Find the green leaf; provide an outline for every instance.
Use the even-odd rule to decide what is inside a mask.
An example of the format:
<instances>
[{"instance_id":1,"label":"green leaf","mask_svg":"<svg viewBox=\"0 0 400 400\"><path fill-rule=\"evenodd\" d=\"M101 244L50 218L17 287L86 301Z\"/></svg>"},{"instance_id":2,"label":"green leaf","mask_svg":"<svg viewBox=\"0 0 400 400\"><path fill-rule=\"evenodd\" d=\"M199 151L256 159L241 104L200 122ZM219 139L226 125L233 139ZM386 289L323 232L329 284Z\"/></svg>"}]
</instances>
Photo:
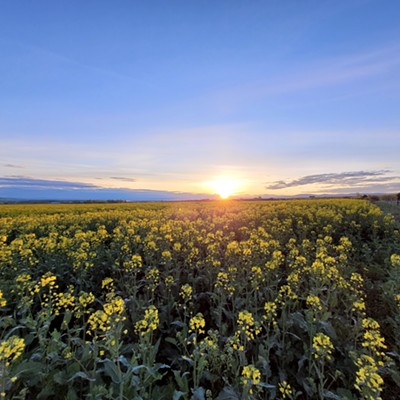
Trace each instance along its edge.
<instances>
[{"instance_id":1,"label":"green leaf","mask_svg":"<svg viewBox=\"0 0 400 400\"><path fill-rule=\"evenodd\" d=\"M274 385L261 382L256 385L267 389L273 389L277 386Z\"/></svg>"},{"instance_id":2,"label":"green leaf","mask_svg":"<svg viewBox=\"0 0 400 400\"><path fill-rule=\"evenodd\" d=\"M393 368L390 372L391 377L396 384L396 385L400 387L400 372L397 370L393 370Z\"/></svg>"},{"instance_id":3,"label":"green leaf","mask_svg":"<svg viewBox=\"0 0 400 400\"><path fill-rule=\"evenodd\" d=\"M203 387L197 387L196 389L192 389L192 395L190 399L191 400L205 400L205 391Z\"/></svg>"},{"instance_id":4,"label":"green leaf","mask_svg":"<svg viewBox=\"0 0 400 400\"><path fill-rule=\"evenodd\" d=\"M321 321L319 322L323 330L331 339L335 340L337 339L337 335L335 330L330 322L325 321Z\"/></svg>"},{"instance_id":5,"label":"green leaf","mask_svg":"<svg viewBox=\"0 0 400 400\"><path fill-rule=\"evenodd\" d=\"M177 342L176 338L171 337L167 337L166 339L165 337L165 342L173 344L174 346L178 346L178 342Z\"/></svg>"},{"instance_id":6,"label":"green leaf","mask_svg":"<svg viewBox=\"0 0 400 400\"><path fill-rule=\"evenodd\" d=\"M182 398L184 395L185 397L185 393L181 391L175 390L173 396L172 400L178 400Z\"/></svg>"},{"instance_id":7,"label":"green leaf","mask_svg":"<svg viewBox=\"0 0 400 400\"><path fill-rule=\"evenodd\" d=\"M115 364L115 363L110 360L105 360L104 365L104 370L107 375L111 378L114 383L119 384L120 382L120 372Z\"/></svg>"},{"instance_id":8,"label":"green leaf","mask_svg":"<svg viewBox=\"0 0 400 400\"><path fill-rule=\"evenodd\" d=\"M139 373L137 372L143 369L147 370L149 373L150 368L144 365L139 365L137 366L133 367L132 366L131 371L135 374Z\"/></svg>"},{"instance_id":9,"label":"green leaf","mask_svg":"<svg viewBox=\"0 0 400 400\"><path fill-rule=\"evenodd\" d=\"M74 388L73 387L69 387L68 392L66 396L66 400L78 400L79 398Z\"/></svg>"},{"instance_id":10,"label":"green leaf","mask_svg":"<svg viewBox=\"0 0 400 400\"><path fill-rule=\"evenodd\" d=\"M65 385L63 384L67 383L67 376L65 372L66 371L61 371L55 374L54 374L53 378L54 382L55 382L60 385Z\"/></svg>"},{"instance_id":11,"label":"green leaf","mask_svg":"<svg viewBox=\"0 0 400 400\"><path fill-rule=\"evenodd\" d=\"M230 387L224 387L216 399L217 400L240 400L240 397L233 388L229 386Z\"/></svg>"},{"instance_id":12,"label":"green leaf","mask_svg":"<svg viewBox=\"0 0 400 400\"><path fill-rule=\"evenodd\" d=\"M66 381L69 382L73 381L78 378L79 378L90 381L95 381L95 379L94 378L90 378L85 372L81 371L80 371L78 372L77 372L70 378Z\"/></svg>"},{"instance_id":13,"label":"green leaf","mask_svg":"<svg viewBox=\"0 0 400 400\"><path fill-rule=\"evenodd\" d=\"M324 390L323 393L324 398L336 400L342 400L342 397L337 395L330 391L326 390Z\"/></svg>"},{"instance_id":14,"label":"green leaf","mask_svg":"<svg viewBox=\"0 0 400 400\"><path fill-rule=\"evenodd\" d=\"M175 321L174 321L170 324L181 328L182 328L186 325L181 321L177 320Z\"/></svg>"},{"instance_id":15,"label":"green leaf","mask_svg":"<svg viewBox=\"0 0 400 400\"><path fill-rule=\"evenodd\" d=\"M123 365L128 368L130 368L132 366L130 362L127 360L125 356L121 355L118 357L118 361Z\"/></svg>"},{"instance_id":16,"label":"green leaf","mask_svg":"<svg viewBox=\"0 0 400 400\"><path fill-rule=\"evenodd\" d=\"M304 317L304 315L300 312L296 312L291 314L289 319L293 321L295 325L299 326L303 331L306 331L307 329L307 322Z\"/></svg>"},{"instance_id":17,"label":"green leaf","mask_svg":"<svg viewBox=\"0 0 400 400\"><path fill-rule=\"evenodd\" d=\"M343 388L339 388L338 387L337 392L341 400L353 400L354 398L352 392L350 390Z\"/></svg>"}]
</instances>

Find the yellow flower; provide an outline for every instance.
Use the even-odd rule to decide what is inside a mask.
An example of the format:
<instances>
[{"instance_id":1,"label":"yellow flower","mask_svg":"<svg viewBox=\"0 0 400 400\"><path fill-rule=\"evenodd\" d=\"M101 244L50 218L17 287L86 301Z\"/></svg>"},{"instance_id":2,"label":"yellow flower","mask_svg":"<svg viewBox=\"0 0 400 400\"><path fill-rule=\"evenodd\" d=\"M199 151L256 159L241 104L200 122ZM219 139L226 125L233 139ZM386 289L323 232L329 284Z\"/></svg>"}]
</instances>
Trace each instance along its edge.
<instances>
[{"instance_id":1,"label":"yellow flower","mask_svg":"<svg viewBox=\"0 0 400 400\"><path fill-rule=\"evenodd\" d=\"M312 349L314 356L314 358L319 359L324 359L331 360L331 358L332 352L334 348L332 343L330 337L322 333L318 333L315 337L314 335Z\"/></svg>"},{"instance_id":2,"label":"yellow flower","mask_svg":"<svg viewBox=\"0 0 400 400\"><path fill-rule=\"evenodd\" d=\"M170 275L168 275L165 279L165 281L164 281L167 288L169 288L174 282L174 277Z\"/></svg>"},{"instance_id":3,"label":"yellow flower","mask_svg":"<svg viewBox=\"0 0 400 400\"><path fill-rule=\"evenodd\" d=\"M181 287L180 296L184 302L185 302L191 299L192 294L193 290L191 286L187 284L186 284Z\"/></svg>"},{"instance_id":4,"label":"yellow flower","mask_svg":"<svg viewBox=\"0 0 400 400\"><path fill-rule=\"evenodd\" d=\"M110 328L109 318L105 312L101 310L97 310L97 311L90 315L88 319L88 333L92 334L92 336L95 331L107 332Z\"/></svg>"},{"instance_id":5,"label":"yellow flower","mask_svg":"<svg viewBox=\"0 0 400 400\"><path fill-rule=\"evenodd\" d=\"M166 261L168 261L172 259L172 255L171 255L170 251L166 251L168 250L164 251L163 251L161 255L162 259Z\"/></svg>"},{"instance_id":6,"label":"yellow flower","mask_svg":"<svg viewBox=\"0 0 400 400\"><path fill-rule=\"evenodd\" d=\"M3 293L0 289L0 307L5 307L7 303L6 299L3 297Z\"/></svg>"},{"instance_id":7,"label":"yellow flower","mask_svg":"<svg viewBox=\"0 0 400 400\"><path fill-rule=\"evenodd\" d=\"M278 387L282 397L282 399L285 399L292 394L292 389L290 384L285 380L278 384Z\"/></svg>"},{"instance_id":8,"label":"yellow flower","mask_svg":"<svg viewBox=\"0 0 400 400\"><path fill-rule=\"evenodd\" d=\"M248 365L243 367L242 374L242 381L243 385L245 388L249 388L249 393L253 395L253 390L252 386L258 385L260 383L261 379L261 374L259 370L253 365Z\"/></svg>"},{"instance_id":9,"label":"yellow flower","mask_svg":"<svg viewBox=\"0 0 400 400\"><path fill-rule=\"evenodd\" d=\"M51 272L47 272L46 274L41 277L40 284L42 287L46 287L47 286L51 287L55 286L56 282L57 279L55 275L54 276Z\"/></svg>"},{"instance_id":10,"label":"yellow flower","mask_svg":"<svg viewBox=\"0 0 400 400\"><path fill-rule=\"evenodd\" d=\"M322 305L320 300L318 296L313 295L309 295L306 300L306 303L309 308L314 309L320 311L322 310Z\"/></svg>"},{"instance_id":11,"label":"yellow flower","mask_svg":"<svg viewBox=\"0 0 400 400\"><path fill-rule=\"evenodd\" d=\"M238 319L237 318L238 329L235 335L238 337L243 337L244 339L253 340L261 331L260 325L254 321L253 315L249 311L244 310L244 311L239 312Z\"/></svg>"},{"instance_id":12,"label":"yellow flower","mask_svg":"<svg viewBox=\"0 0 400 400\"><path fill-rule=\"evenodd\" d=\"M145 314L143 319L139 321L135 324L135 330L137 334L143 336L156 330L160 322L159 319L158 313L158 309L153 305L151 305L145 310Z\"/></svg>"},{"instance_id":13,"label":"yellow flower","mask_svg":"<svg viewBox=\"0 0 400 400\"><path fill-rule=\"evenodd\" d=\"M217 276L217 279L215 284L215 288L220 288L226 291L231 295L233 294L235 290L234 286L230 284L228 273L224 272L219 272Z\"/></svg>"},{"instance_id":14,"label":"yellow flower","mask_svg":"<svg viewBox=\"0 0 400 400\"><path fill-rule=\"evenodd\" d=\"M267 302L264 304L264 308L265 314L263 317L263 319L267 321L268 323L272 323L273 327L277 325L276 316L277 318L277 304L274 302Z\"/></svg>"},{"instance_id":15,"label":"yellow flower","mask_svg":"<svg viewBox=\"0 0 400 400\"><path fill-rule=\"evenodd\" d=\"M179 252L180 251L182 246L181 243L176 242L175 244L174 242L173 249L175 252Z\"/></svg>"},{"instance_id":16,"label":"yellow flower","mask_svg":"<svg viewBox=\"0 0 400 400\"><path fill-rule=\"evenodd\" d=\"M361 394L362 398L367 399L380 399L379 395L381 393L384 381L378 372L378 365L375 360L371 357L366 355L361 355L356 362L358 369L356 373L356 381L354 386Z\"/></svg>"},{"instance_id":17,"label":"yellow flower","mask_svg":"<svg viewBox=\"0 0 400 400\"><path fill-rule=\"evenodd\" d=\"M105 303L103 306L103 310L98 310L89 316L88 321L89 328L88 333L92 334L97 331L103 332L104 333L109 331L113 328L115 324L125 320L125 317L122 317L125 307L124 301L120 296L111 298L109 302Z\"/></svg>"},{"instance_id":18,"label":"yellow flower","mask_svg":"<svg viewBox=\"0 0 400 400\"><path fill-rule=\"evenodd\" d=\"M391 261L392 266L395 267L400 267L400 255L396 254L393 254L390 259Z\"/></svg>"},{"instance_id":19,"label":"yellow flower","mask_svg":"<svg viewBox=\"0 0 400 400\"><path fill-rule=\"evenodd\" d=\"M399 308L400 306L400 294L396 294L394 298L396 303Z\"/></svg>"},{"instance_id":20,"label":"yellow flower","mask_svg":"<svg viewBox=\"0 0 400 400\"><path fill-rule=\"evenodd\" d=\"M60 293L56 295L56 299L55 306L56 314L59 314L62 309L66 310L70 310L74 309L75 305L75 298L71 291L64 293Z\"/></svg>"},{"instance_id":21,"label":"yellow flower","mask_svg":"<svg viewBox=\"0 0 400 400\"><path fill-rule=\"evenodd\" d=\"M384 338L380 334L380 327L378 322L371 318L366 318L362 320L362 325L365 330L363 335L363 339L362 346L367 349L379 356L383 355L382 350L387 348Z\"/></svg>"},{"instance_id":22,"label":"yellow flower","mask_svg":"<svg viewBox=\"0 0 400 400\"><path fill-rule=\"evenodd\" d=\"M365 314L366 306L365 307L365 302L361 299L362 300L358 300L353 303L352 310L354 312L358 312L362 314Z\"/></svg>"},{"instance_id":23,"label":"yellow flower","mask_svg":"<svg viewBox=\"0 0 400 400\"><path fill-rule=\"evenodd\" d=\"M157 267L153 267L146 271L145 278L146 276L146 280L151 281L153 285L157 285L159 281L160 273L160 272Z\"/></svg>"},{"instance_id":24,"label":"yellow flower","mask_svg":"<svg viewBox=\"0 0 400 400\"><path fill-rule=\"evenodd\" d=\"M89 307L87 306L93 303L95 299L94 295L90 292L89 293L83 292L81 292L79 298L79 304L84 308Z\"/></svg>"},{"instance_id":25,"label":"yellow flower","mask_svg":"<svg viewBox=\"0 0 400 400\"><path fill-rule=\"evenodd\" d=\"M139 255L133 255L130 260L131 261L124 262L124 264L123 264L125 272L128 272L133 271L142 267L142 257Z\"/></svg>"},{"instance_id":26,"label":"yellow flower","mask_svg":"<svg viewBox=\"0 0 400 400\"><path fill-rule=\"evenodd\" d=\"M297 295L289 285L284 285L280 287L279 291L278 300L283 304L288 299L292 300L296 300L298 297Z\"/></svg>"},{"instance_id":27,"label":"yellow flower","mask_svg":"<svg viewBox=\"0 0 400 400\"><path fill-rule=\"evenodd\" d=\"M110 287L111 288L113 288L113 279L110 277L108 277L104 279L103 280L101 285L102 289Z\"/></svg>"},{"instance_id":28,"label":"yellow flower","mask_svg":"<svg viewBox=\"0 0 400 400\"><path fill-rule=\"evenodd\" d=\"M5 362L6 367L13 361L17 359L23 352L25 345L24 339L18 337L14 335L7 339L8 340L3 340L0 344L0 362Z\"/></svg>"},{"instance_id":29,"label":"yellow flower","mask_svg":"<svg viewBox=\"0 0 400 400\"><path fill-rule=\"evenodd\" d=\"M190 319L189 324L189 333L199 333L197 334L205 333L205 329L204 331L205 325L205 321L202 313L198 313L198 314Z\"/></svg>"},{"instance_id":30,"label":"yellow flower","mask_svg":"<svg viewBox=\"0 0 400 400\"><path fill-rule=\"evenodd\" d=\"M120 297L118 296L114 298L109 302L104 304L103 307L105 313L109 316L116 315L120 315L123 313L125 306L124 300Z\"/></svg>"}]
</instances>

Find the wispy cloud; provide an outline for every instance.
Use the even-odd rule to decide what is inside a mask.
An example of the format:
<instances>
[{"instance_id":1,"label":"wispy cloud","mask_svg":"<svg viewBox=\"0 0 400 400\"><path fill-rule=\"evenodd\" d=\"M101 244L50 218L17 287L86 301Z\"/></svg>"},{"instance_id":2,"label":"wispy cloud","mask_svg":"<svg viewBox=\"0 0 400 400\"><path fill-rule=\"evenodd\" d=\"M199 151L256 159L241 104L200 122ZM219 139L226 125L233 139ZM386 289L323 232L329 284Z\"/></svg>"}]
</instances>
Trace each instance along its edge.
<instances>
[{"instance_id":1,"label":"wispy cloud","mask_svg":"<svg viewBox=\"0 0 400 400\"><path fill-rule=\"evenodd\" d=\"M0 177L0 198L5 199L30 200L114 200L141 201L163 201L188 200L212 198L212 195L201 193L196 193L161 190L135 189L117 188L108 188L79 182L52 180L28 178L29 177Z\"/></svg>"},{"instance_id":2,"label":"wispy cloud","mask_svg":"<svg viewBox=\"0 0 400 400\"><path fill-rule=\"evenodd\" d=\"M391 171L387 170L379 170L377 171L357 171L338 173L330 173L310 175L289 181L276 181L271 183L266 186L266 189L272 190L276 190L302 186L315 184L327 186L345 187L349 188L369 184L376 184L386 182L390 182L400 178L386 175Z\"/></svg>"},{"instance_id":3,"label":"wispy cloud","mask_svg":"<svg viewBox=\"0 0 400 400\"><path fill-rule=\"evenodd\" d=\"M66 181L53 180L37 179L21 176L9 176L7 177L0 177L0 188L22 188L33 189L31 188L40 189L52 189L61 190L68 189L83 190L87 189L100 188L92 184L83 183Z\"/></svg>"},{"instance_id":4,"label":"wispy cloud","mask_svg":"<svg viewBox=\"0 0 400 400\"><path fill-rule=\"evenodd\" d=\"M368 49L362 52L345 54L333 57L327 57L311 62L295 65L293 69L289 69L284 72L280 71L272 71L268 74L268 78L254 78L246 84L220 90L211 96L213 106L220 106L225 109L232 111L243 104L270 98L327 87L339 86L363 79L384 76L390 72L394 74L399 70L400 62L400 46L396 44L389 44L384 47ZM360 93L365 93L365 88L359 89ZM354 90L345 92L354 95Z\"/></svg>"},{"instance_id":5,"label":"wispy cloud","mask_svg":"<svg viewBox=\"0 0 400 400\"><path fill-rule=\"evenodd\" d=\"M3 164L4 167L9 168L23 169L24 167L25 166L13 164Z\"/></svg>"},{"instance_id":6,"label":"wispy cloud","mask_svg":"<svg viewBox=\"0 0 400 400\"><path fill-rule=\"evenodd\" d=\"M124 177L113 177L115 176L109 178L109 179L121 181L130 182L136 182L136 179L132 178Z\"/></svg>"}]
</instances>

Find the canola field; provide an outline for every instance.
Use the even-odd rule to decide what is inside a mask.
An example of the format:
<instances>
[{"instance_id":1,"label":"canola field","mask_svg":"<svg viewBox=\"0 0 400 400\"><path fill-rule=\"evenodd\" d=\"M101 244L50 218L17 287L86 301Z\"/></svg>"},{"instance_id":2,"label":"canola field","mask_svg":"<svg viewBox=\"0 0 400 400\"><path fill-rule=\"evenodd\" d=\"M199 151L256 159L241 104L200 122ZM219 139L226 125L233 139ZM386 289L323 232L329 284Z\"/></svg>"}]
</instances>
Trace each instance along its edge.
<instances>
[{"instance_id":1,"label":"canola field","mask_svg":"<svg viewBox=\"0 0 400 400\"><path fill-rule=\"evenodd\" d=\"M173 400L304 399L400 399L399 349L400 340L400 235L396 221L373 205L363 200L314 200L297 201L207 202L75 205L0 205L0 397L11 399L169 399Z\"/></svg>"}]
</instances>

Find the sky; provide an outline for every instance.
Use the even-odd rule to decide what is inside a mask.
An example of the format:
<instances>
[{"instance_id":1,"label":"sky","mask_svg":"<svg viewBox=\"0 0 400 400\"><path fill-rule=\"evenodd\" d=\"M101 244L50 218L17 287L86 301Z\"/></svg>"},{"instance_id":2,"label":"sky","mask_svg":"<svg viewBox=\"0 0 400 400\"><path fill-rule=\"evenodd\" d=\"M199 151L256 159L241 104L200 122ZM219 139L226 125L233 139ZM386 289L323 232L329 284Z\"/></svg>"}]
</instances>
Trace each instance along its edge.
<instances>
[{"instance_id":1,"label":"sky","mask_svg":"<svg viewBox=\"0 0 400 400\"><path fill-rule=\"evenodd\" d=\"M0 198L43 199L103 199L162 200L206 198L222 191L238 196L287 196L303 194L396 193L400 190L400 2L396 0L285 0L239 1L235 0L149 1L120 0L113 2L100 0L68 1L19 0L0 3Z\"/></svg>"}]
</instances>

